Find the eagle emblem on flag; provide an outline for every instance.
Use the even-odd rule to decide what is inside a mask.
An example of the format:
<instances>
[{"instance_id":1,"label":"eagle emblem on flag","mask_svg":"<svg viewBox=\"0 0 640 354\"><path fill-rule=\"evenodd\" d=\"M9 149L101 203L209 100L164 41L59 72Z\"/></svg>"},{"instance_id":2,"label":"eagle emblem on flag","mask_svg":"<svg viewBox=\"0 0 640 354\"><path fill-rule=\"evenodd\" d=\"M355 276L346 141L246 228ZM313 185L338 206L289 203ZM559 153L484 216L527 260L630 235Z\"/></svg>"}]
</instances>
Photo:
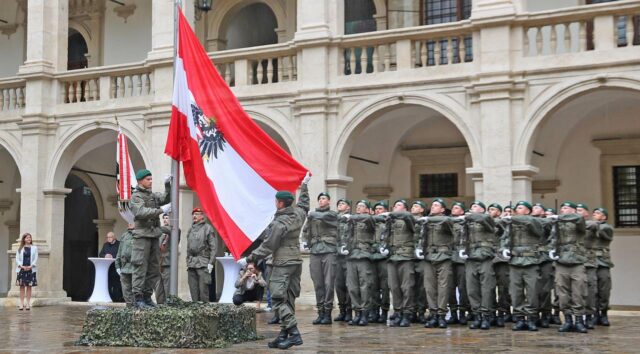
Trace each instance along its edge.
<instances>
[{"instance_id":1,"label":"eagle emblem on flag","mask_svg":"<svg viewBox=\"0 0 640 354\"><path fill-rule=\"evenodd\" d=\"M206 162L213 155L214 159L218 157L218 152L223 152L226 141L222 133L219 129L218 131L215 119L206 117L200 108L194 104L191 104L191 107L194 123L198 130L197 137L201 156Z\"/></svg>"}]
</instances>

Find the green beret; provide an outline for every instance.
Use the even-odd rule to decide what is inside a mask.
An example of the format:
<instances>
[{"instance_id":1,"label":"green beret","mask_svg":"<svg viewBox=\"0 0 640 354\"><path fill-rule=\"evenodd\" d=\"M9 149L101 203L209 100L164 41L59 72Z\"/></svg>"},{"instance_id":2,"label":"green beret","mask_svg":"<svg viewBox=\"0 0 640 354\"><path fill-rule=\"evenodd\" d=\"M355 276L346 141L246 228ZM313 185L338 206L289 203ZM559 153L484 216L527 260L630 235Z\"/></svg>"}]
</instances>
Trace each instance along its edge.
<instances>
[{"instance_id":1,"label":"green beret","mask_svg":"<svg viewBox=\"0 0 640 354\"><path fill-rule=\"evenodd\" d=\"M446 208L446 204L442 198L436 198L432 201L432 205L434 203L439 203L442 207Z\"/></svg>"},{"instance_id":2,"label":"green beret","mask_svg":"<svg viewBox=\"0 0 640 354\"><path fill-rule=\"evenodd\" d=\"M502 206L500 204L496 203L492 203L487 207L490 208L495 208L502 212L503 210Z\"/></svg>"},{"instance_id":3,"label":"green beret","mask_svg":"<svg viewBox=\"0 0 640 354\"><path fill-rule=\"evenodd\" d=\"M374 204L374 208L378 206L382 206L384 208L388 210L388 205L386 201L380 200L382 201L379 201Z\"/></svg>"},{"instance_id":4,"label":"green beret","mask_svg":"<svg viewBox=\"0 0 640 354\"><path fill-rule=\"evenodd\" d=\"M465 206L463 202L455 201L452 204L452 209L455 206L457 206L464 210L465 208Z\"/></svg>"},{"instance_id":5,"label":"green beret","mask_svg":"<svg viewBox=\"0 0 640 354\"><path fill-rule=\"evenodd\" d=\"M530 210L532 210L532 206L529 202L525 201L519 201L518 203L517 201L516 208L521 205L526 207Z\"/></svg>"},{"instance_id":6,"label":"green beret","mask_svg":"<svg viewBox=\"0 0 640 354\"><path fill-rule=\"evenodd\" d=\"M349 200L345 198L341 198L337 201L336 205L337 205L341 202L343 202L347 204L351 207L352 203L351 200Z\"/></svg>"},{"instance_id":7,"label":"green beret","mask_svg":"<svg viewBox=\"0 0 640 354\"><path fill-rule=\"evenodd\" d=\"M320 192L317 198L318 201L322 196L329 198L327 199L331 199L329 194L325 192Z\"/></svg>"},{"instance_id":8,"label":"green beret","mask_svg":"<svg viewBox=\"0 0 640 354\"><path fill-rule=\"evenodd\" d=\"M508 209L509 209L513 210L513 206L510 204L508 205L506 205L503 209L503 210Z\"/></svg>"},{"instance_id":9,"label":"green beret","mask_svg":"<svg viewBox=\"0 0 640 354\"><path fill-rule=\"evenodd\" d=\"M578 207L576 204L570 201L566 201L564 202L559 206L562 207L567 206L572 208L575 209Z\"/></svg>"},{"instance_id":10,"label":"green beret","mask_svg":"<svg viewBox=\"0 0 640 354\"><path fill-rule=\"evenodd\" d=\"M422 207L422 208L426 210L427 208L426 204L423 201L417 200L412 203L412 206L417 204L418 205Z\"/></svg>"},{"instance_id":11,"label":"green beret","mask_svg":"<svg viewBox=\"0 0 640 354\"><path fill-rule=\"evenodd\" d=\"M486 207L484 203L480 201L476 200L477 201L473 201L470 206L477 205L481 207L485 210L486 210Z\"/></svg>"},{"instance_id":12,"label":"green beret","mask_svg":"<svg viewBox=\"0 0 640 354\"><path fill-rule=\"evenodd\" d=\"M583 203L578 203L577 205L576 203L576 208L580 208L584 209L588 211L589 209L587 205Z\"/></svg>"},{"instance_id":13,"label":"green beret","mask_svg":"<svg viewBox=\"0 0 640 354\"><path fill-rule=\"evenodd\" d=\"M552 208L547 208L546 207L545 212L550 212L555 215L557 213L556 209Z\"/></svg>"},{"instance_id":14,"label":"green beret","mask_svg":"<svg viewBox=\"0 0 640 354\"><path fill-rule=\"evenodd\" d=\"M404 204L405 208L408 209L409 209L409 206L407 201L403 199L399 199L394 202L394 206L399 202L403 204Z\"/></svg>"},{"instance_id":15,"label":"green beret","mask_svg":"<svg viewBox=\"0 0 640 354\"><path fill-rule=\"evenodd\" d=\"M357 205L362 203L364 205L368 208L371 209L371 205L369 201L365 199L361 200L360 200L355 204Z\"/></svg>"},{"instance_id":16,"label":"green beret","mask_svg":"<svg viewBox=\"0 0 640 354\"><path fill-rule=\"evenodd\" d=\"M149 170L145 169L140 169L142 170L137 171L136 175L136 179L139 181L143 179L148 176L151 176L152 174Z\"/></svg>"},{"instance_id":17,"label":"green beret","mask_svg":"<svg viewBox=\"0 0 640 354\"><path fill-rule=\"evenodd\" d=\"M284 190L282 191L278 191L275 196L276 199L281 200L294 200L294 195L289 191Z\"/></svg>"},{"instance_id":18,"label":"green beret","mask_svg":"<svg viewBox=\"0 0 640 354\"><path fill-rule=\"evenodd\" d=\"M534 203L533 206L537 206L543 209L545 209L544 205L541 203Z\"/></svg>"},{"instance_id":19,"label":"green beret","mask_svg":"<svg viewBox=\"0 0 640 354\"><path fill-rule=\"evenodd\" d=\"M597 211L601 212L603 214L607 217L608 217L608 213L607 209L606 209L602 207L599 207L594 209L594 212Z\"/></svg>"}]
</instances>

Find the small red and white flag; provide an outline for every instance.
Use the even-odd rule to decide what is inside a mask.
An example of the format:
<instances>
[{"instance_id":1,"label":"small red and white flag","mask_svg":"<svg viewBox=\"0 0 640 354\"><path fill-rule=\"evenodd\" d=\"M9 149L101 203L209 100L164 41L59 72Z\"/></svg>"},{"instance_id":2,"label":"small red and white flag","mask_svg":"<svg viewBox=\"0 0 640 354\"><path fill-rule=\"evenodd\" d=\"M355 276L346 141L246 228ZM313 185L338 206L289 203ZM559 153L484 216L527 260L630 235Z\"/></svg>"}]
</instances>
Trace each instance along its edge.
<instances>
[{"instance_id":1,"label":"small red and white flag","mask_svg":"<svg viewBox=\"0 0 640 354\"><path fill-rule=\"evenodd\" d=\"M239 258L242 254L270 223L276 211L274 197L278 190L296 191L307 172L306 168L296 161L265 133L245 112L231 90L219 74L182 13L179 10L178 55L176 59L172 114L165 152L175 160L182 161L187 185L196 192L205 212L235 258Z\"/></svg>"},{"instance_id":2,"label":"small red and white flag","mask_svg":"<svg viewBox=\"0 0 640 354\"><path fill-rule=\"evenodd\" d=\"M127 139L126 135L119 129L117 138L116 161L116 188L118 195L118 208L122 217L130 224L134 222L134 217L129 207L129 201L131 198L132 190L135 186L136 176L130 158Z\"/></svg>"}]
</instances>

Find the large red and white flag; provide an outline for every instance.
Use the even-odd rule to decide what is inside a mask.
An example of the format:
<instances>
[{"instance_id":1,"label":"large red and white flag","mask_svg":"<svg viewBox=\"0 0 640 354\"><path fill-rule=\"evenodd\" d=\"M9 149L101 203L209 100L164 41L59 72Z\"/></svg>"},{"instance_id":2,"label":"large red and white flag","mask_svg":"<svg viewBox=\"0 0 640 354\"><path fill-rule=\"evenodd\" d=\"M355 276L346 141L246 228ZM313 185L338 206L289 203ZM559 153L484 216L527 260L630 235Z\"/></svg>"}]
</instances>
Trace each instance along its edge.
<instances>
[{"instance_id":1,"label":"large red and white flag","mask_svg":"<svg viewBox=\"0 0 640 354\"><path fill-rule=\"evenodd\" d=\"M129 154L127 138L125 134L119 129L118 131L116 149L116 188L118 195L118 208L122 217L130 224L134 222L134 218L129 206L129 200L131 199L132 189L135 185L136 178Z\"/></svg>"},{"instance_id":2,"label":"large red and white flag","mask_svg":"<svg viewBox=\"0 0 640 354\"><path fill-rule=\"evenodd\" d=\"M287 190L294 193L308 171L280 147L249 117L216 69L183 15L179 10L178 55L176 61L172 113L165 153L177 161L182 161L187 184L198 196L205 212L236 259L242 254L270 223L276 211L274 195L279 190Z\"/></svg>"}]
</instances>

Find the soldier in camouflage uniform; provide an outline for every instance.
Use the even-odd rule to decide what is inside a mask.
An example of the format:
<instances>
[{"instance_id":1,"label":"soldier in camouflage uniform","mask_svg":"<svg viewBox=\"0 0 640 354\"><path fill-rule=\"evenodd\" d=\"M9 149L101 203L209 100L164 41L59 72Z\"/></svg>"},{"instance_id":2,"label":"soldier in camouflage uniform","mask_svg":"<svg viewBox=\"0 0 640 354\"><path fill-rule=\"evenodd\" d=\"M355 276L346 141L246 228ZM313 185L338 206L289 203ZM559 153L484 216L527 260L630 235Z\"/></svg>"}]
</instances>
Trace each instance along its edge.
<instances>
[{"instance_id":1,"label":"soldier in camouflage uniform","mask_svg":"<svg viewBox=\"0 0 640 354\"><path fill-rule=\"evenodd\" d=\"M192 211L193 223L187 234L187 254L186 259L189 287L192 301L209 302L209 284L211 284L211 274L214 268L218 236L216 231L211 225L206 222L203 211L199 208L194 208Z\"/></svg>"},{"instance_id":2,"label":"soldier in camouflage uniform","mask_svg":"<svg viewBox=\"0 0 640 354\"><path fill-rule=\"evenodd\" d=\"M496 238L496 225L494 219L489 215L485 213L486 209L485 204L479 201L475 201L470 205L471 213L464 217L464 226L460 252L460 257L466 259L466 279L468 295L474 320L469 329L490 329L491 320L495 313L495 297L496 279L493 267L493 262L499 242Z\"/></svg>"},{"instance_id":3,"label":"soldier in camouflage uniform","mask_svg":"<svg viewBox=\"0 0 640 354\"><path fill-rule=\"evenodd\" d=\"M399 200L394 203L393 211L387 215L386 228L380 251L383 256L389 256L389 260L387 266L389 287L392 293L394 312L394 316L390 324L393 327L399 326L404 327L410 326L411 320L411 315L415 312L414 295L415 291L414 256L415 252L414 233L415 232L413 216L407 211L408 205L405 200Z\"/></svg>"},{"instance_id":4,"label":"soldier in camouflage uniform","mask_svg":"<svg viewBox=\"0 0 640 354\"><path fill-rule=\"evenodd\" d=\"M553 287L552 291L554 296L550 299L553 311L551 317L550 324L559 325L563 324L560 318L560 312L558 302L558 297L555 288L555 265L551 259L550 261L552 265L551 269L553 270L552 274L553 280ZM557 214L556 209L552 208L545 208L545 219L551 221L551 218L555 218ZM549 259L548 255L542 255L543 263L545 259ZM542 307L547 305L541 304ZM547 266L546 270L550 269ZM551 223L551 227L554 225Z\"/></svg>"},{"instance_id":5,"label":"soldier in camouflage uniform","mask_svg":"<svg viewBox=\"0 0 640 354\"><path fill-rule=\"evenodd\" d=\"M539 219L529 215L532 208L531 204L525 201L521 201L516 204L515 215L511 217L507 216L503 218L507 225L500 244L500 251L505 259L509 259L510 265L510 291L514 313L514 324L511 330L518 331L528 330L537 332L538 308L539 300L537 284L539 278L540 250L541 246L546 244L547 240L544 233L543 226Z\"/></svg>"},{"instance_id":6,"label":"soldier in camouflage uniform","mask_svg":"<svg viewBox=\"0 0 640 354\"><path fill-rule=\"evenodd\" d=\"M509 288L510 284L509 279L509 261L503 258L501 253L498 251L493 261L493 268L496 276L497 312L495 325L498 327L504 327L505 322L512 322L511 311L511 296L509 292ZM500 204L496 203L492 203L488 207L489 214L494 220L496 227L496 236L497 240L501 240L506 226L505 222L500 217L502 213L502 208Z\"/></svg>"},{"instance_id":7,"label":"soldier in camouflage uniform","mask_svg":"<svg viewBox=\"0 0 640 354\"><path fill-rule=\"evenodd\" d=\"M266 237L263 243L247 257L239 260L239 265L243 267L249 262L254 262L272 255L272 271L269 284L274 309L281 319L281 331L275 339L267 344L271 348L287 349L292 346L303 344L295 316L295 300L300 294L300 283L302 267L302 260L300 252L300 242L299 237L309 209L309 197L307 183L311 177L307 174L301 185L299 200L296 207L293 203L295 198L290 191L279 191L276 195L276 212L273 220L267 228Z\"/></svg>"},{"instance_id":8,"label":"soldier in camouflage uniform","mask_svg":"<svg viewBox=\"0 0 640 354\"><path fill-rule=\"evenodd\" d=\"M337 240L338 214L334 211L330 210L330 196L324 192L319 194L317 200L320 206L309 214L302 235L303 247L310 247L310 273L314 286L318 316L312 323L315 325L320 324L327 325L332 323L331 312L333 308L335 273L336 259L338 239Z\"/></svg>"},{"instance_id":9,"label":"soldier in camouflage uniform","mask_svg":"<svg viewBox=\"0 0 640 354\"><path fill-rule=\"evenodd\" d=\"M449 307L451 315L446 324L456 324L467 325L467 312L469 309L469 302L466 285L465 260L461 258L458 252L452 253L452 274L451 289L449 295ZM454 237L454 245L459 245L461 242L464 221L456 218L464 215L465 211L464 203L460 202L453 202L451 209L451 216L453 217ZM456 295L456 287L459 298Z\"/></svg>"},{"instance_id":10,"label":"soldier in camouflage uniform","mask_svg":"<svg viewBox=\"0 0 640 354\"><path fill-rule=\"evenodd\" d=\"M390 293L388 281L388 271L387 266L388 262L387 258L380 253L380 247L386 226L386 219L382 215L388 212L388 204L384 201L378 201L374 206L374 210L376 226L374 249L371 259L373 263L372 276L373 280L372 293L372 311L370 311L373 315L370 319L370 323L376 322L386 324L390 305Z\"/></svg>"},{"instance_id":11,"label":"soldier in camouflage uniform","mask_svg":"<svg viewBox=\"0 0 640 354\"><path fill-rule=\"evenodd\" d=\"M429 216L424 219L422 235L416 256L419 258L424 256L424 281L429 309L429 317L425 325L426 328L448 328L445 318L447 311L447 305L452 279L452 263L451 259L454 251L454 228L452 219L444 215L446 205L442 199L438 198L432 202Z\"/></svg>"},{"instance_id":12,"label":"soldier in camouflage uniform","mask_svg":"<svg viewBox=\"0 0 640 354\"><path fill-rule=\"evenodd\" d=\"M597 237L598 229L598 224L594 221L591 220L591 216L587 205L582 203L578 203L576 210L578 214L582 215L585 220L586 227L584 243L587 260L584 264L585 266L587 278L587 295L585 299L585 314L586 314L584 322L587 329L594 329L596 324L597 287L597 259L594 248Z\"/></svg>"},{"instance_id":13,"label":"soldier in camouflage uniform","mask_svg":"<svg viewBox=\"0 0 640 354\"><path fill-rule=\"evenodd\" d=\"M340 217L349 221L349 230L341 241L340 254L348 257L347 265L348 269L347 282L347 286L351 299L351 303L355 312L355 316L349 324L354 325L364 326L368 325L368 313L371 309L372 305L372 279L371 277L373 265L370 258L373 250L372 246L374 242L376 224L374 218L370 213L370 206L369 202L365 200L361 200L356 205L356 215L345 214Z\"/></svg>"},{"instance_id":14,"label":"soldier in camouflage uniform","mask_svg":"<svg viewBox=\"0 0 640 354\"><path fill-rule=\"evenodd\" d=\"M581 333L587 333L587 329L584 323L583 317L585 310L585 299L587 295L587 287L586 270L584 265L587 260L584 244L586 225L583 215L577 214L577 204L570 202L563 202L561 206L560 214L556 220L552 231L549 256L556 261L556 272L555 287L559 302L560 310L565 314L565 322L559 329L560 333L574 331Z\"/></svg>"},{"instance_id":15,"label":"soldier in camouflage uniform","mask_svg":"<svg viewBox=\"0 0 640 354\"><path fill-rule=\"evenodd\" d=\"M609 306L609 301L612 284L610 270L614 265L612 262L610 254L610 244L613 238L613 228L607 223L608 213L606 209L600 207L595 209L592 214L592 218L598 225L597 237L592 248L596 255L597 267L596 275L597 277L597 302L598 318L597 323L604 326L610 326L607 313Z\"/></svg>"},{"instance_id":16,"label":"soldier in camouflage uniform","mask_svg":"<svg viewBox=\"0 0 640 354\"><path fill-rule=\"evenodd\" d=\"M131 263L131 257L133 237L133 230L136 226L133 224L129 224L126 232L121 235L120 240L120 245L115 263L116 272L119 274L123 293L123 297L127 305L130 306L133 304L132 281L132 277L133 267Z\"/></svg>"},{"instance_id":17,"label":"soldier in camouflage uniform","mask_svg":"<svg viewBox=\"0 0 640 354\"><path fill-rule=\"evenodd\" d=\"M347 256L338 253L335 272L335 291L338 302L339 312L338 316L334 318L334 321L343 321L348 322L352 320L352 312L351 301L347 286ZM337 209L339 216L348 215L351 213L351 201L343 198L338 200L337 205ZM349 226L348 219L338 217L338 239L341 240L346 237L349 230Z\"/></svg>"},{"instance_id":18,"label":"soldier in camouflage uniform","mask_svg":"<svg viewBox=\"0 0 640 354\"><path fill-rule=\"evenodd\" d=\"M156 300L158 304L166 303L166 299L169 294L170 284L170 280L171 260L170 256L171 252L171 234L163 233L159 240L160 250L160 279L156 285L155 290ZM169 217L169 214L162 214L162 224L166 227L171 228Z\"/></svg>"},{"instance_id":19,"label":"soldier in camouflage uniform","mask_svg":"<svg viewBox=\"0 0 640 354\"><path fill-rule=\"evenodd\" d=\"M541 245L539 257L540 257L540 278L538 281L537 286L539 297L539 306L540 316L539 325L543 328L548 328L551 322L552 300L552 292L554 288L555 269L554 267L553 260L549 258L546 244ZM540 203L534 203L532 209L531 216L539 219L542 223L546 239L549 239L552 228L552 219L546 218L545 207Z\"/></svg>"},{"instance_id":20,"label":"soldier in camouflage uniform","mask_svg":"<svg viewBox=\"0 0 640 354\"><path fill-rule=\"evenodd\" d=\"M415 282L415 299L417 314L412 314L412 322L425 324L426 320L425 314L427 307L426 292L424 286L424 273L423 260L415 258L414 262ZM424 202L417 200L411 206L411 213L414 217L415 224L414 241L417 245L419 241L422 233L422 223L417 221L421 218L425 216L426 210L427 208Z\"/></svg>"},{"instance_id":21,"label":"soldier in camouflage uniform","mask_svg":"<svg viewBox=\"0 0 640 354\"><path fill-rule=\"evenodd\" d=\"M163 233L170 233L170 230L161 228L159 216L164 213L168 213L171 209L170 200L171 184L171 177L165 178L165 193L152 193L152 176L149 170L143 169L135 173L138 185L133 192L130 203L130 207L134 216L135 224L133 235L131 262L133 266L132 283L132 290L134 298L134 307L139 308L156 307L151 298L153 290L159 279L160 267L159 263L160 253L158 239Z\"/></svg>"}]
</instances>

